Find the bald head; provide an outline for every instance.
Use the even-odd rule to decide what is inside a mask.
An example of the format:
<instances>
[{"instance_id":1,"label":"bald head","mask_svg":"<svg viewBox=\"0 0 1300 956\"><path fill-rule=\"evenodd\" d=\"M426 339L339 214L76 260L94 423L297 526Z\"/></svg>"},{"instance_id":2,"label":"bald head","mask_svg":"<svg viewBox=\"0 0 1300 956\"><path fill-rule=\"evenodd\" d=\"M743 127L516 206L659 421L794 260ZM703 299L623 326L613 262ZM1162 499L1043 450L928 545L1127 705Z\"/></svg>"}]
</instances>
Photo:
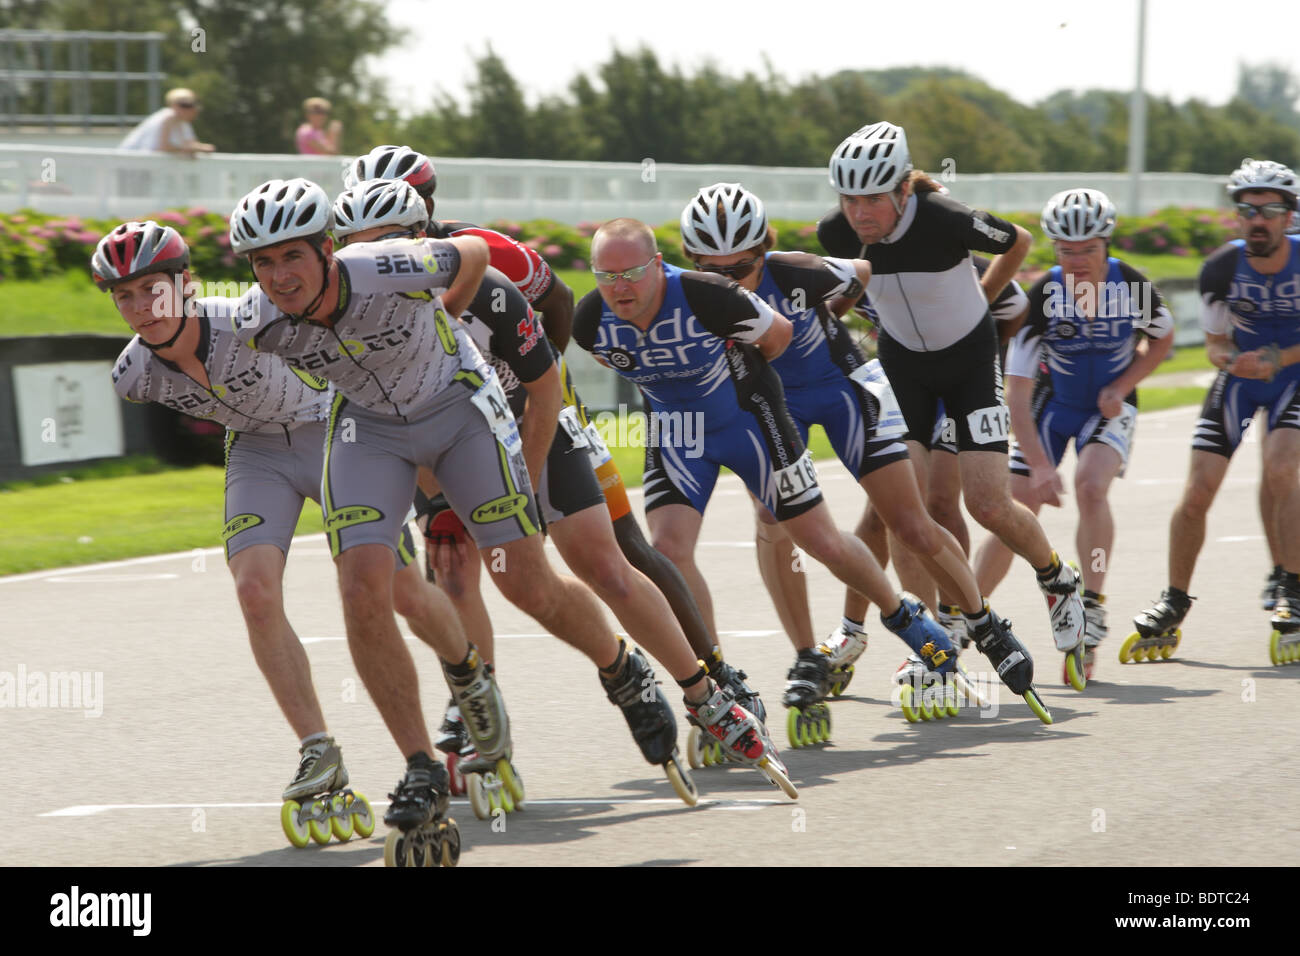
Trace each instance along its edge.
<instances>
[{"instance_id":1,"label":"bald head","mask_svg":"<svg viewBox=\"0 0 1300 956\"><path fill-rule=\"evenodd\" d=\"M164 101L165 105L170 106L174 106L178 103L192 103L197 102L197 96L193 91L187 88L176 88L169 91L165 94Z\"/></svg>"},{"instance_id":2,"label":"bald head","mask_svg":"<svg viewBox=\"0 0 1300 956\"><path fill-rule=\"evenodd\" d=\"M608 243L613 242L634 248L645 257L654 256L657 252L657 243L652 229L641 221L629 218L618 218L607 222L597 229L593 236L591 246L591 259L594 267L599 259L601 249Z\"/></svg>"}]
</instances>

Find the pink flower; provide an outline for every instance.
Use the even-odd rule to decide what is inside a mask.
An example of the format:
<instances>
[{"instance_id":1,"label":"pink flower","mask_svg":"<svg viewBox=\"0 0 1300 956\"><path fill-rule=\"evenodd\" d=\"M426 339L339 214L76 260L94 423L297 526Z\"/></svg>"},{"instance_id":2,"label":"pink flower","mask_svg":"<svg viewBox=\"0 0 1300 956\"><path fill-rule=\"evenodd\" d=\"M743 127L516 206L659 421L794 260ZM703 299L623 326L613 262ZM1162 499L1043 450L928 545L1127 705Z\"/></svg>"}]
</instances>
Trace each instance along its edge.
<instances>
[{"instance_id":1,"label":"pink flower","mask_svg":"<svg viewBox=\"0 0 1300 956\"><path fill-rule=\"evenodd\" d=\"M542 250L542 255L549 259L557 257L563 252L562 247L556 244L552 243L545 246Z\"/></svg>"},{"instance_id":2,"label":"pink flower","mask_svg":"<svg viewBox=\"0 0 1300 956\"><path fill-rule=\"evenodd\" d=\"M208 215L208 210L202 207L194 207L186 211L189 216L196 218Z\"/></svg>"},{"instance_id":3,"label":"pink flower","mask_svg":"<svg viewBox=\"0 0 1300 956\"><path fill-rule=\"evenodd\" d=\"M588 267L588 263L583 259L579 258L573 260L571 264L571 269L578 271L585 271Z\"/></svg>"},{"instance_id":4,"label":"pink flower","mask_svg":"<svg viewBox=\"0 0 1300 956\"><path fill-rule=\"evenodd\" d=\"M1180 246L1175 248L1171 251L1173 255L1182 256L1187 256L1190 254L1188 249Z\"/></svg>"},{"instance_id":5,"label":"pink flower","mask_svg":"<svg viewBox=\"0 0 1300 956\"><path fill-rule=\"evenodd\" d=\"M189 219L183 215L177 212L168 210L157 214L156 218L158 221L172 223L178 225L188 225Z\"/></svg>"},{"instance_id":6,"label":"pink flower","mask_svg":"<svg viewBox=\"0 0 1300 956\"><path fill-rule=\"evenodd\" d=\"M592 236L599 226L599 223L588 221L583 221L578 224L576 228L579 234L586 238Z\"/></svg>"},{"instance_id":7,"label":"pink flower","mask_svg":"<svg viewBox=\"0 0 1300 956\"><path fill-rule=\"evenodd\" d=\"M1168 246L1168 241L1162 236L1156 235L1153 242L1156 247L1162 249Z\"/></svg>"},{"instance_id":8,"label":"pink flower","mask_svg":"<svg viewBox=\"0 0 1300 956\"><path fill-rule=\"evenodd\" d=\"M212 226L204 226L199 229L198 234L198 238L205 238L213 234L215 230Z\"/></svg>"},{"instance_id":9,"label":"pink flower","mask_svg":"<svg viewBox=\"0 0 1300 956\"><path fill-rule=\"evenodd\" d=\"M233 267L236 263L236 258L232 253L227 252L222 255L221 260L222 264L227 267Z\"/></svg>"},{"instance_id":10,"label":"pink flower","mask_svg":"<svg viewBox=\"0 0 1300 956\"><path fill-rule=\"evenodd\" d=\"M14 215L10 217L10 222L16 224L20 224L28 222L28 217L21 215Z\"/></svg>"},{"instance_id":11,"label":"pink flower","mask_svg":"<svg viewBox=\"0 0 1300 956\"><path fill-rule=\"evenodd\" d=\"M1118 240L1120 247L1126 250L1132 250L1134 247L1134 241L1130 238L1125 237Z\"/></svg>"},{"instance_id":12,"label":"pink flower","mask_svg":"<svg viewBox=\"0 0 1300 956\"><path fill-rule=\"evenodd\" d=\"M230 242L228 233L223 232L217 236L217 244L223 248L229 248Z\"/></svg>"}]
</instances>

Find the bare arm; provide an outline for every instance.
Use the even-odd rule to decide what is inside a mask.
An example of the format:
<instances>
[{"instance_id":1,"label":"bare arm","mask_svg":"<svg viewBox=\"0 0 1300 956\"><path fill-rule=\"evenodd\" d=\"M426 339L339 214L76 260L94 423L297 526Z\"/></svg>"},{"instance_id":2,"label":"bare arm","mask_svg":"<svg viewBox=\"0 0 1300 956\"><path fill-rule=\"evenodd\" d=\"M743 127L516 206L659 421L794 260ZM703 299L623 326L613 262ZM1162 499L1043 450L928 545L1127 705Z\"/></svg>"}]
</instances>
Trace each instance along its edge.
<instances>
[{"instance_id":1,"label":"bare arm","mask_svg":"<svg viewBox=\"0 0 1300 956\"><path fill-rule=\"evenodd\" d=\"M1017 237L1016 243L1011 250L993 258L981 281L981 285L987 300L991 303L1000 294L1002 290L1014 277L1032 247L1032 235L1022 227L1015 226Z\"/></svg>"},{"instance_id":2,"label":"bare arm","mask_svg":"<svg viewBox=\"0 0 1300 956\"><path fill-rule=\"evenodd\" d=\"M1039 438L1031 407L1035 381L1018 375L1008 374L1005 379L1007 404L1009 409L1012 429L1021 452L1031 471L1030 481L1035 493L1046 504L1060 507L1059 495L1062 488L1062 483Z\"/></svg>"},{"instance_id":3,"label":"bare arm","mask_svg":"<svg viewBox=\"0 0 1300 956\"><path fill-rule=\"evenodd\" d=\"M872 273L869 260L857 259L852 262L855 272L864 292L855 297L839 296L831 300L827 303L829 310L839 319L861 299L870 281Z\"/></svg>"},{"instance_id":4,"label":"bare arm","mask_svg":"<svg viewBox=\"0 0 1300 956\"><path fill-rule=\"evenodd\" d=\"M562 353L566 349L571 337L574 307L574 299L573 292L557 275L552 286L545 296L533 303L534 308L543 313L543 323L547 336Z\"/></svg>"},{"instance_id":5,"label":"bare arm","mask_svg":"<svg viewBox=\"0 0 1300 956\"><path fill-rule=\"evenodd\" d=\"M1000 345L1004 346L1013 339L1023 326L1028 316L1029 309L1027 305L1019 314L1009 319L997 323Z\"/></svg>"},{"instance_id":6,"label":"bare arm","mask_svg":"<svg viewBox=\"0 0 1300 956\"><path fill-rule=\"evenodd\" d=\"M541 475L552 443L555 437L559 413L563 405L561 383L557 364L553 362L547 372L534 381L522 383L528 395L520 429L524 455L534 489L539 489Z\"/></svg>"},{"instance_id":7,"label":"bare arm","mask_svg":"<svg viewBox=\"0 0 1300 956\"><path fill-rule=\"evenodd\" d=\"M455 246L460 256L460 264L451 284L441 295L446 310L453 316L458 316L467 309L477 291L489 262L489 248L487 242L481 238L473 236L465 236L443 240Z\"/></svg>"},{"instance_id":8,"label":"bare arm","mask_svg":"<svg viewBox=\"0 0 1300 956\"><path fill-rule=\"evenodd\" d=\"M793 330L792 323L782 315L776 314L771 325L765 333L754 342L762 354L769 362L780 356L788 346L792 338Z\"/></svg>"}]
</instances>

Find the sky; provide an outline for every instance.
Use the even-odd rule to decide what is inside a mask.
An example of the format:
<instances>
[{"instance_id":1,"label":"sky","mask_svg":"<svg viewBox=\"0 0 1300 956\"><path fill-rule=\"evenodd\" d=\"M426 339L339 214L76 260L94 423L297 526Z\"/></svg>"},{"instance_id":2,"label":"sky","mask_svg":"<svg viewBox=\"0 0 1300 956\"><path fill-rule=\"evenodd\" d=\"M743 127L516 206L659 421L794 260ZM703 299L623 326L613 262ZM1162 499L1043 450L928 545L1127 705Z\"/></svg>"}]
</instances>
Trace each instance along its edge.
<instances>
[{"instance_id":1,"label":"sky","mask_svg":"<svg viewBox=\"0 0 1300 956\"><path fill-rule=\"evenodd\" d=\"M1023 103L1033 103L1060 89L1133 89L1136 72L1138 0L964 2L960 0L931 0L913 5L905 0L786 0L782 3L741 0L720 4L691 0L628 3L617 0L499 0L489 4L391 0L385 4L390 21L407 32L407 42L368 67L387 81L394 101L405 114L428 108L430 84L464 103L475 60L490 43L532 102L545 95L564 95L571 79L607 60L614 46L626 53L648 45L666 66L678 65L688 75L710 58L724 74L763 73L763 53L789 82L848 69L938 65L966 70ZM1300 73L1300 2L1279 0L1266 4L1194 0L1147 0L1145 89L1180 102L1195 97L1220 105L1236 88L1239 64L1279 63Z\"/></svg>"}]
</instances>

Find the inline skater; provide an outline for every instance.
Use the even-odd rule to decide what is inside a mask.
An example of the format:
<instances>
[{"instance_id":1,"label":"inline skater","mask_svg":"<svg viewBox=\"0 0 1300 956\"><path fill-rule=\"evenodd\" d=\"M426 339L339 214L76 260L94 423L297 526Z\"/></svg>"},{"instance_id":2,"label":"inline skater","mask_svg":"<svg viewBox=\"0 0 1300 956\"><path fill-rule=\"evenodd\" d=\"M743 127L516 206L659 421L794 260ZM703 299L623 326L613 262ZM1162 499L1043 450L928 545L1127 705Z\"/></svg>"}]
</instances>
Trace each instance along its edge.
<instances>
[{"instance_id":1,"label":"inline skater","mask_svg":"<svg viewBox=\"0 0 1300 956\"><path fill-rule=\"evenodd\" d=\"M692 558L704 511L722 465L731 468L777 519L799 547L882 608L882 621L943 675L953 671L952 645L942 630L915 599L897 595L862 541L835 528L824 504L812 464L782 399L780 381L767 363L791 342L792 324L759 299L720 276L681 270L663 263L650 227L632 218L606 222L593 237L591 259L599 287L581 300L575 312L574 341L642 389L651 407L653 439L648 446L644 486L648 518L655 546L674 560L698 596L707 588ZM1029 665L1017 649L1007 648L1007 666L1018 672ZM846 292L857 283L856 277L840 277ZM688 443L688 423L700 441Z\"/></svg>"},{"instance_id":2,"label":"inline skater","mask_svg":"<svg viewBox=\"0 0 1300 956\"><path fill-rule=\"evenodd\" d=\"M537 251L499 232L459 221L433 219L437 174L429 158L407 146L380 145L351 163L344 176L347 187L368 179L403 179L413 186L424 201L430 220L427 234L435 238L474 234L489 243L490 264L510 278L536 311L541 311L545 335L563 354L571 334L574 294ZM632 566L651 579L667 599L698 658L704 661L710 677L732 692L739 703L764 722L766 710L760 697L747 683L747 674L724 660L720 645L712 629L707 626L688 586L673 564L649 544L631 509L621 475L572 388L562 355L560 365L565 405L574 409L589 438L588 450L609 510L619 547ZM440 551L439 543L463 540L444 499L436 497L430 475L420 472L422 498L416 497L425 530L431 527L429 515L435 512L451 525L445 532L437 526L428 537L426 560L439 553L454 562L456 549ZM459 609L470 635L490 663L494 658L491 622L476 590L466 589ZM448 752L458 752L467 742L458 709L451 703L440 730L437 745ZM428 576L434 580L434 567L428 564ZM454 590L457 581L443 583Z\"/></svg>"},{"instance_id":3,"label":"inline skater","mask_svg":"<svg viewBox=\"0 0 1300 956\"><path fill-rule=\"evenodd\" d=\"M868 376L867 362L836 317L858 298L871 276L870 264L863 260L826 259L800 252L772 252L776 239L761 200L738 184L721 183L702 189L684 208L680 221L683 250L700 271L727 276L792 322L792 345L769 363L781 379L787 408L803 443L812 424L823 425L839 458L864 488L887 526L974 619L985 624L988 618L975 578L956 540L929 517L921 500L903 440L906 429L886 379ZM760 566L769 591L775 594L796 591L800 614L782 616L798 653L787 690L786 705L799 710L820 703L827 692L832 664L837 670L865 647L861 618L844 622L844 641L815 650L802 577L776 546L786 536L769 509L755 499Z\"/></svg>"},{"instance_id":4,"label":"inline skater","mask_svg":"<svg viewBox=\"0 0 1300 956\"><path fill-rule=\"evenodd\" d=\"M308 659L284 611L282 583L286 557L305 497L319 502L325 431L332 391L323 379L295 371L277 357L245 348L232 329L236 299L192 297L188 247L174 229L151 222L126 222L101 239L91 262L95 279L136 334L120 356L113 374L115 388L126 400L159 403L227 426L224 545L254 656L301 745L299 769L285 791L282 823L289 838L305 846L308 832L324 843L332 831L345 840L353 828L333 800L349 801L348 778L338 746L329 734L312 684ZM436 649L447 672L472 685L473 706L483 711L488 722L474 729L485 747L493 748L505 717L496 687L456 622L445 596L424 582L412 562L414 550L408 529L395 529L397 572L390 571L396 603L416 634ZM430 745L418 707L402 694L415 683L414 666L404 645L382 649L392 656L377 660L374 649L355 644L351 647L358 670L403 753ZM366 836L374 821L361 797L362 817L350 814ZM325 794L324 808L311 805L310 798Z\"/></svg>"},{"instance_id":5,"label":"inline skater","mask_svg":"<svg viewBox=\"0 0 1300 956\"><path fill-rule=\"evenodd\" d=\"M396 240L335 251L326 231L332 224L330 202L318 185L300 180L266 182L240 201L231 217L232 251L247 256L261 285L246 296L252 318L235 328L252 345L278 353L292 366L320 370L340 390L331 410L323 486L327 531L336 560L349 632L398 640L390 600L378 570L387 560L387 528L400 520L414 496L417 467L429 466L452 507L471 527L482 559L499 567L493 579L505 598L594 661L648 761L662 765L684 800L694 802L696 792L675 758L675 720L661 692L648 693L654 674L641 655L627 652L609 629L591 592L578 582L555 574L544 555L535 504L518 429L496 376L455 317L469 306L488 267L488 245L476 236L444 240ZM415 755L386 821L403 829L428 825L430 805L447 799L449 782L443 765L424 753ZM508 756L500 758L502 776L511 772Z\"/></svg>"},{"instance_id":6,"label":"inline skater","mask_svg":"<svg viewBox=\"0 0 1300 956\"><path fill-rule=\"evenodd\" d=\"M609 605L632 638L663 662L682 689L690 714L741 761L750 760L755 739L762 739L763 731L754 718L711 682L690 648L662 594L627 562L617 547L605 500L585 450L590 440L571 409L563 410L558 352L544 339L540 322L526 300L505 275L491 267L461 319L481 353L496 372L519 429L523 452L549 536L570 568ZM393 237L422 238L427 212L414 188L402 180L364 180L341 194L334 203L335 235L346 248ZM448 581L458 611L467 603L482 607L477 566L472 560L453 564L445 553L437 559L440 580ZM430 522L444 534L457 536L455 512L447 508Z\"/></svg>"},{"instance_id":7,"label":"inline skater","mask_svg":"<svg viewBox=\"0 0 1300 956\"><path fill-rule=\"evenodd\" d=\"M1300 351L1300 300L1293 294L1300 277L1300 236L1286 234L1300 194L1300 184L1291 169L1278 163L1247 158L1229 178L1226 188L1235 205L1241 237L1226 243L1206 260L1199 277L1207 355L1219 372L1209 390L1197 424L1187 485L1170 523L1169 584L1155 606L1135 616L1137 631L1121 649L1121 661L1130 651L1138 661L1159 649L1166 658L1181 639L1179 629L1193 598L1187 593L1205 533L1206 516L1246 427L1260 408L1266 410L1263 477L1272 505L1263 509L1279 546L1283 576L1274 593L1270 655L1275 665L1296 659L1300 644L1300 538L1293 531L1300 526Z\"/></svg>"},{"instance_id":8,"label":"inline skater","mask_svg":"<svg viewBox=\"0 0 1300 956\"><path fill-rule=\"evenodd\" d=\"M1057 264L1030 289L1030 317L1011 344L1007 360L1007 399L1015 438L1010 455L1012 496L1036 514L1044 503L1059 507L1063 481L1056 471L1072 439L1078 459L1073 483L1080 511L1075 543L1081 564L1086 625L1085 669L1091 676L1097 647L1107 635L1104 588L1107 566L1113 558L1114 520L1107 500L1111 483L1127 468L1137 419L1137 385L1166 357L1173 343L1173 319L1153 284L1137 270L1109 254L1109 241L1116 224L1115 207L1104 193L1091 189L1069 189L1052 196L1041 214L1041 227L1054 245ZM985 540L977 557L977 574L990 593L1010 569L1013 555L995 536ZM1050 390L1035 401L1036 381L1043 358L1050 372Z\"/></svg>"},{"instance_id":9,"label":"inline skater","mask_svg":"<svg viewBox=\"0 0 1300 956\"><path fill-rule=\"evenodd\" d=\"M1084 618L1076 571L1060 560L1033 514L1011 497L1006 459L1009 417L1003 398L996 336L987 305L1013 276L1032 244L1029 232L984 212L975 211L941 193L942 186L912 166L903 129L883 121L860 128L837 147L829 161L830 183L840 195L840 215L824 218L817 229L822 245L833 255L867 258L873 265L868 291L882 323L878 355L907 422L909 451L922 489L928 488L929 454L938 400L955 422L962 487L971 516L1033 565L1047 603L1055 646L1069 658L1073 688L1083 690ZM996 255L981 281L977 281L969 260L973 250ZM975 629L970 636L981 649L988 636Z\"/></svg>"}]
</instances>

